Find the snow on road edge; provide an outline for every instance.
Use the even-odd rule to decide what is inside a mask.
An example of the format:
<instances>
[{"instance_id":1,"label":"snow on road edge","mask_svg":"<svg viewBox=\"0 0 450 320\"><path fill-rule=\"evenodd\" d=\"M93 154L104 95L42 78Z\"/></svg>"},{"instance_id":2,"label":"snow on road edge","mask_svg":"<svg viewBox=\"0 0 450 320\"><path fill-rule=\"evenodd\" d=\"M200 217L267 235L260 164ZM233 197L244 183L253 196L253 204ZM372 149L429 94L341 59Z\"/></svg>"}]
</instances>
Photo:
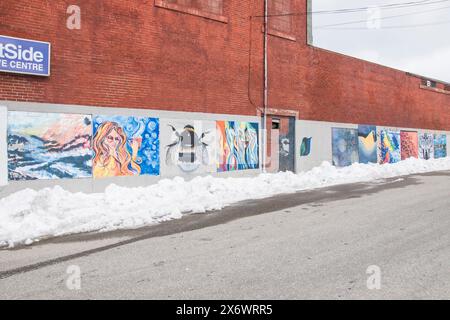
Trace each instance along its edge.
<instances>
[{"instance_id":1,"label":"snow on road edge","mask_svg":"<svg viewBox=\"0 0 450 320\"><path fill-rule=\"evenodd\" d=\"M230 204L245 200L266 198L275 195L341 184L370 181L411 174L445 170L450 170L450 158L422 160L412 158L395 164L362 164L356 163L346 168L336 168L327 162L307 172L296 174L292 173L262 174L255 177L236 178L198 177L186 182L183 178L163 179L155 184L144 187L129 188L111 185L102 193L89 194L69 192L58 186L37 191L29 189L20 191L0 200L0 247L7 246L12 247L17 244L30 244L39 239L77 233L96 231L106 231L135 228L168 220L181 218L183 214L204 212L221 209Z\"/></svg>"}]
</instances>

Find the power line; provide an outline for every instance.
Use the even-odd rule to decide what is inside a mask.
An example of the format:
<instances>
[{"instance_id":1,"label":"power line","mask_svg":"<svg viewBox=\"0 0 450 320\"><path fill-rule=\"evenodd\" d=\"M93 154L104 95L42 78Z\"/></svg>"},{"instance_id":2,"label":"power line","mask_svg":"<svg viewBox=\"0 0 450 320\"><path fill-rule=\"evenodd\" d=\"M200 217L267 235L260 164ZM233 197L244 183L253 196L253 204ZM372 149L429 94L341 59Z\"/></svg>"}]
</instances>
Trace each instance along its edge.
<instances>
[{"instance_id":1,"label":"power line","mask_svg":"<svg viewBox=\"0 0 450 320\"><path fill-rule=\"evenodd\" d=\"M406 2L402 3L388 4L376 6L363 7L353 8L337 9L333 10L325 10L319 11L290 13L276 14L271 14L267 16L270 17L295 16L315 15L326 14L356 13L357 12L366 11L370 9L376 8L383 9L396 9L429 5L437 4L445 2L449 2L450 0L438 0L430 2L432 0L420 0L422 1ZM252 17L261 18L265 16L254 16Z\"/></svg>"},{"instance_id":2,"label":"power line","mask_svg":"<svg viewBox=\"0 0 450 320\"><path fill-rule=\"evenodd\" d=\"M408 16L416 15L425 13L434 12L450 8L450 6L445 6L447 7L444 7L428 10L423 11L404 14L391 16L376 18L372 19L375 20L384 20L391 19ZM360 23L367 23L367 19L363 20L352 21L340 23L325 25L314 27L314 29L326 29L330 27L353 24Z\"/></svg>"},{"instance_id":3,"label":"power line","mask_svg":"<svg viewBox=\"0 0 450 320\"><path fill-rule=\"evenodd\" d=\"M382 28L378 29L372 29L360 27L358 28L354 27L354 28L349 27L339 28L325 28L323 29L330 30L341 30L345 31L354 30L375 30L396 29L400 29L417 28L430 26L441 25L450 23L450 20L446 20L448 21L444 21L432 23L419 24L409 25L387 26L383 26Z\"/></svg>"},{"instance_id":4,"label":"power line","mask_svg":"<svg viewBox=\"0 0 450 320\"><path fill-rule=\"evenodd\" d=\"M420 6L437 4L450 1L448 0L440 0L429 2L432 0L423 0L421 1L410 2L402 3L391 4L381 5L375 5L367 7L352 8L344 9L328 10L312 12L309 14L324 14L347 13L352 13L357 12L366 11L373 8L384 9L395 9L412 7L416 7Z\"/></svg>"}]
</instances>

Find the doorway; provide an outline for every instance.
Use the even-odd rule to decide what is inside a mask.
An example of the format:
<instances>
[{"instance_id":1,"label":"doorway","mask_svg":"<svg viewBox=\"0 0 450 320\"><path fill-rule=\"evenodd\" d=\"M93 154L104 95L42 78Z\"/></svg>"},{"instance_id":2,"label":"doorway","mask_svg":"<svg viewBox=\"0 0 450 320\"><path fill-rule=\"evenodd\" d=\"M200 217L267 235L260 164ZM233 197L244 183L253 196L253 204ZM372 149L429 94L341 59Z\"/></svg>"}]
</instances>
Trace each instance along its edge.
<instances>
[{"instance_id":1,"label":"doorway","mask_svg":"<svg viewBox=\"0 0 450 320\"><path fill-rule=\"evenodd\" d=\"M266 167L268 172L295 171L295 117L268 115L267 118L267 160Z\"/></svg>"}]
</instances>

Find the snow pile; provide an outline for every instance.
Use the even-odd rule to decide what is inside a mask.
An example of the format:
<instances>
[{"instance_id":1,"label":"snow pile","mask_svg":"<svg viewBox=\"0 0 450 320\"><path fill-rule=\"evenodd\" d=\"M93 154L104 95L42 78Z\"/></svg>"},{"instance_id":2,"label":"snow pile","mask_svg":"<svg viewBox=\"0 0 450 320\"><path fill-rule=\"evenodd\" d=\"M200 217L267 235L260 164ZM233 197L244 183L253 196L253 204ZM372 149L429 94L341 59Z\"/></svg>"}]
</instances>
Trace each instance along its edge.
<instances>
[{"instance_id":1,"label":"snow pile","mask_svg":"<svg viewBox=\"0 0 450 320\"><path fill-rule=\"evenodd\" d=\"M128 188L110 185L104 193L89 194L68 192L59 187L48 188L37 191L29 189L18 192L0 200L0 246L13 246L18 243L30 244L35 240L50 237L90 231L105 231L138 227L168 220L181 218L184 213L201 213L222 208L238 201L263 198L283 193L292 193L297 191L347 183L370 181L404 175L443 170L450 170L450 158L443 159L427 160L409 159L396 164L357 164L343 168L336 168L326 162L308 172L296 174L292 173L262 174L255 177L237 178L197 177L189 181L179 177L161 180L156 184L145 187Z\"/></svg>"}]
</instances>

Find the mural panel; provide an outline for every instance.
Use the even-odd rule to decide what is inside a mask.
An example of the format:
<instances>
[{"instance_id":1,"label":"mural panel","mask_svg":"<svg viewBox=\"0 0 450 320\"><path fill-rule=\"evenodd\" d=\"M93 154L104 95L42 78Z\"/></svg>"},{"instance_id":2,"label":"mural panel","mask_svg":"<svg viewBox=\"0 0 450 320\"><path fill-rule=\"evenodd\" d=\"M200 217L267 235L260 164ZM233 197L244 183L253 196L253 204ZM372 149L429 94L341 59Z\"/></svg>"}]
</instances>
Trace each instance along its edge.
<instances>
[{"instance_id":1,"label":"mural panel","mask_svg":"<svg viewBox=\"0 0 450 320\"><path fill-rule=\"evenodd\" d=\"M94 151L93 166L93 174L95 178L121 176L150 175L159 175L160 168L159 153L159 120L155 118L138 117L128 116L102 116L96 115L93 120L94 126L94 132L93 147Z\"/></svg>"},{"instance_id":2,"label":"mural panel","mask_svg":"<svg viewBox=\"0 0 450 320\"><path fill-rule=\"evenodd\" d=\"M367 164L368 163L377 163L377 141L376 126L362 125L358 125L358 138L359 158L359 162Z\"/></svg>"},{"instance_id":3,"label":"mural panel","mask_svg":"<svg viewBox=\"0 0 450 320\"><path fill-rule=\"evenodd\" d=\"M339 167L348 166L355 162L359 162L358 151L358 133L356 129L336 128L332 128L332 151L333 165Z\"/></svg>"},{"instance_id":4,"label":"mural panel","mask_svg":"<svg viewBox=\"0 0 450 320\"><path fill-rule=\"evenodd\" d=\"M400 136L401 134L401 160L404 160L412 157L414 158L418 158L419 147L418 146L418 134L417 132L409 131L401 131Z\"/></svg>"},{"instance_id":5,"label":"mural panel","mask_svg":"<svg viewBox=\"0 0 450 320\"><path fill-rule=\"evenodd\" d=\"M419 157L426 160L431 159L434 157L434 135L429 133L423 133L419 135Z\"/></svg>"},{"instance_id":6,"label":"mural panel","mask_svg":"<svg viewBox=\"0 0 450 320\"><path fill-rule=\"evenodd\" d=\"M302 140L302 142L300 148L300 156L303 157L310 155L311 151L312 137L304 137Z\"/></svg>"},{"instance_id":7,"label":"mural panel","mask_svg":"<svg viewBox=\"0 0 450 320\"><path fill-rule=\"evenodd\" d=\"M216 168L216 126L215 121L199 121L177 120L161 119L161 141L163 150L161 152L163 159L162 163L164 168L164 173L183 174L209 172L215 172Z\"/></svg>"},{"instance_id":8,"label":"mural panel","mask_svg":"<svg viewBox=\"0 0 450 320\"><path fill-rule=\"evenodd\" d=\"M258 129L258 123L231 121L216 121L216 130L218 145L218 155L217 172L251 169L255 169L259 168L259 152Z\"/></svg>"},{"instance_id":9,"label":"mural panel","mask_svg":"<svg viewBox=\"0 0 450 320\"><path fill-rule=\"evenodd\" d=\"M12 111L8 113L8 174L9 180L27 180L48 179L79 178L90 177L92 170L92 153L91 149L92 129L92 120L90 115L24 112Z\"/></svg>"},{"instance_id":10,"label":"mural panel","mask_svg":"<svg viewBox=\"0 0 450 320\"><path fill-rule=\"evenodd\" d=\"M380 164L389 163L395 163L401 161L400 138L400 132L396 131L386 130L380 130Z\"/></svg>"},{"instance_id":11,"label":"mural panel","mask_svg":"<svg viewBox=\"0 0 450 320\"><path fill-rule=\"evenodd\" d=\"M447 157L447 136L444 134L435 134L434 137L434 158L442 158Z\"/></svg>"}]
</instances>

